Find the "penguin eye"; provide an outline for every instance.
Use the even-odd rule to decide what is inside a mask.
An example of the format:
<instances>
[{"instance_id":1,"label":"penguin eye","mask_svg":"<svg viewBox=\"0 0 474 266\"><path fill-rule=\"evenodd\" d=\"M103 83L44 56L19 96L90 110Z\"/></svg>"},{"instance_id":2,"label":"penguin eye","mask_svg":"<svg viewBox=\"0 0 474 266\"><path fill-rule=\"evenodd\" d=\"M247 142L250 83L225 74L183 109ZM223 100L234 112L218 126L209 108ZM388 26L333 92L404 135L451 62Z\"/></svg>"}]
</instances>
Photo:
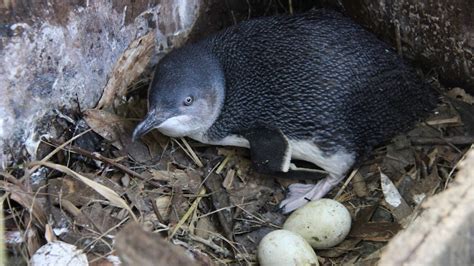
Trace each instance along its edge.
<instances>
[{"instance_id":1,"label":"penguin eye","mask_svg":"<svg viewBox=\"0 0 474 266\"><path fill-rule=\"evenodd\" d=\"M185 98L184 103L185 106L190 106L193 102L193 98L190 96L189 96Z\"/></svg>"}]
</instances>

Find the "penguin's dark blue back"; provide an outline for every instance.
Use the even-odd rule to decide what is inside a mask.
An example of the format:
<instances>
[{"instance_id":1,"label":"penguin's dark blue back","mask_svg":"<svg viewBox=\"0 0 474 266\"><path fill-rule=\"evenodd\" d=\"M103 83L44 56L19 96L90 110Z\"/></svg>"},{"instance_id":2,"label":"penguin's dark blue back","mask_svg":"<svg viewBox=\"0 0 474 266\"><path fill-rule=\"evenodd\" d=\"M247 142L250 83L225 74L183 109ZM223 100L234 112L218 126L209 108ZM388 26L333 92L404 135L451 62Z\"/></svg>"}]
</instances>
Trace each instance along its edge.
<instances>
[{"instance_id":1,"label":"penguin's dark blue back","mask_svg":"<svg viewBox=\"0 0 474 266\"><path fill-rule=\"evenodd\" d=\"M326 153L332 153L342 148L356 153L358 157L363 156L375 146L410 128L418 119L423 118L436 106L437 97L427 84L417 77L414 69L406 64L391 48L351 20L336 12L327 10L318 10L298 15L271 17L248 21L227 29L196 44L209 47L218 58L224 70L226 85L225 102L217 120L206 134L212 139L219 139L258 124L266 124L280 129L289 139L312 140Z\"/></svg>"}]
</instances>

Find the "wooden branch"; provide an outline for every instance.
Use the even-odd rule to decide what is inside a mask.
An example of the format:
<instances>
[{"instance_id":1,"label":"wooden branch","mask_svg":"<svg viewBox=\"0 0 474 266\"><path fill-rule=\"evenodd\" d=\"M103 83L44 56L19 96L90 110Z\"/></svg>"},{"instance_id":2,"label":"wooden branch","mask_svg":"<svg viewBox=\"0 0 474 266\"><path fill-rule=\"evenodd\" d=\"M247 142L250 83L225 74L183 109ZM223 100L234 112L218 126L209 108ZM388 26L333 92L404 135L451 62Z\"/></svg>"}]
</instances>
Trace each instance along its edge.
<instances>
[{"instance_id":1,"label":"wooden branch","mask_svg":"<svg viewBox=\"0 0 474 266\"><path fill-rule=\"evenodd\" d=\"M174 245L163 239L158 235L154 233L144 231L138 223L131 223L124 228L116 237L116 241L115 245L117 252L121 259L123 265L139 265L143 266L166 265L173 266L200 265L188 256L185 249Z\"/></svg>"},{"instance_id":2,"label":"wooden branch","mask_svg":"<svg viewBox=\"0 0 474 266\"><path fill-rule=\"evenodd\" d=\"M416 137L410 138L411 143L414 145L431 145L435 144L442 145L447 145L451 144L458 145L469 145L473 143L474 143L474 136L455 136L451 137L441 137L437 138L433 137Z\"/></svg>"}]
</instances>

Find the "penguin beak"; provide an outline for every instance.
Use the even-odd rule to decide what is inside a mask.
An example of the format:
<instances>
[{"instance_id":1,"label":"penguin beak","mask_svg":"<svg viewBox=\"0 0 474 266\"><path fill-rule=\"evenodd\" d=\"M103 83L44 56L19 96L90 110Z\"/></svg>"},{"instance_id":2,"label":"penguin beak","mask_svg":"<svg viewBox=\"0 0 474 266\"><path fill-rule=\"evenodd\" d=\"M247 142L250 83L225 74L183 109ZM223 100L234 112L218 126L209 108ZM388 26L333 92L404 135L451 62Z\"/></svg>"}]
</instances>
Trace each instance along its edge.
<instances>
[{"instance_id":1,"label":"penguin beak","mask_svg":"<svg viewBox=\"0 0 474 266\"><path fill-rule=\"evenodd\" d=\"M138 125L135 129L132 136L132 141L136 141L139 138L158 126L164 121L168 119L168 115L164 114L158 115L156 114L156 110L151 110L153 111L148 112L146 116L142 122L138 124Z\"/></svg>"}]
</instances>

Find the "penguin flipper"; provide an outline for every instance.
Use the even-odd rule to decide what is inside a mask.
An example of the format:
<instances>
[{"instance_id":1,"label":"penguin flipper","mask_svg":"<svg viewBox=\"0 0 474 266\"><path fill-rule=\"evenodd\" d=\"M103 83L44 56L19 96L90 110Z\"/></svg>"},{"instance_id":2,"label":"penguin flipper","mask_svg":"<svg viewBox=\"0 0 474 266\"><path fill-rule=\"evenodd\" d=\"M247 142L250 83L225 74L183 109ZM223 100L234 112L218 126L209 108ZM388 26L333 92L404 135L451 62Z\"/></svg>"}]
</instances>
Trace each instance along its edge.
<instances>
[{"instance_id":1,"label":"penguin flipper","mask_svg":"<svg viewBox=\"0 0 474 266\"><path fill-rule=\"evenodd\" d=\"M291 147L287 138L281 130L263 126L259 126L243 131L242 134L249 142L250 146L251 159L253 166L258 172L263 173L287 172L290 166L291 156Z\"/></svg>"}]
</instances>

